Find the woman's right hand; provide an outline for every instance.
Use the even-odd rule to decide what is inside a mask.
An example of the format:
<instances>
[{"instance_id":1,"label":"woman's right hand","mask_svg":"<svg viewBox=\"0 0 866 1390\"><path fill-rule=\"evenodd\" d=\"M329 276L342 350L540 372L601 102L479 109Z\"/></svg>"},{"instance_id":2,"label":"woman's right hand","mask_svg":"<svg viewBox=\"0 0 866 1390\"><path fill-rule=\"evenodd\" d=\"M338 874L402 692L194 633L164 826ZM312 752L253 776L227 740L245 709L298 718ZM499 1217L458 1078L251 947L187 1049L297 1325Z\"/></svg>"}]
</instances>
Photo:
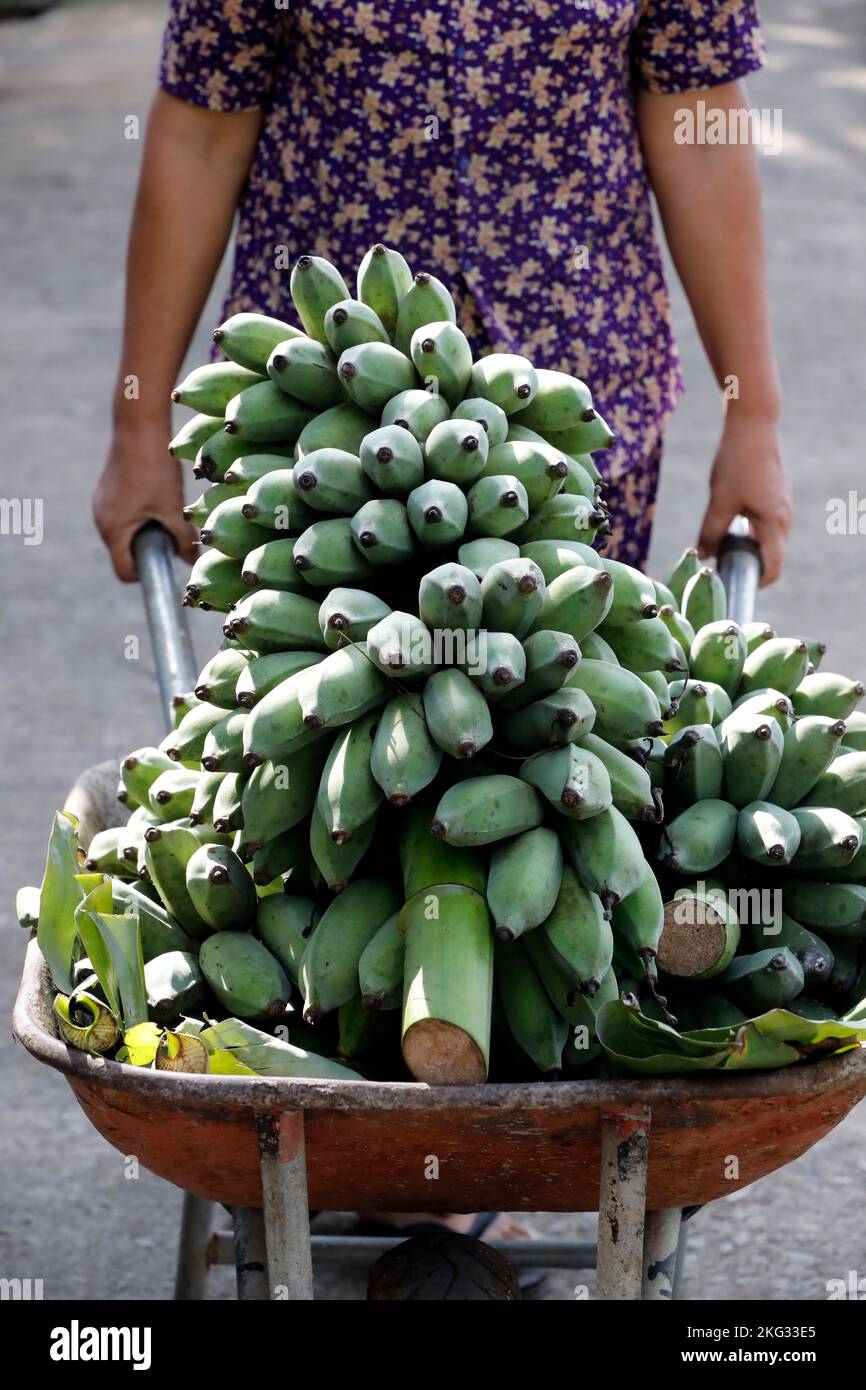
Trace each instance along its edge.
<instances>
[{"instance_id":1,"label":"woman's right hand","mask_svg":"<svg viewBox=\"0 0 866 1390\"><path fill-rule=\"evenodd\" d=\"M138 577L132 546L135 535L149 521L159 522L173 537L181 557L192 564L196 557L196 530L182 517L183 487L180 465L167 453L168 428L154 426L146 429L137 428L133 433L115 432L104 468L93 496L93 514L98 529L109 551L116 575L124 582L134 582Z\"/></svg>"}]
</instances>

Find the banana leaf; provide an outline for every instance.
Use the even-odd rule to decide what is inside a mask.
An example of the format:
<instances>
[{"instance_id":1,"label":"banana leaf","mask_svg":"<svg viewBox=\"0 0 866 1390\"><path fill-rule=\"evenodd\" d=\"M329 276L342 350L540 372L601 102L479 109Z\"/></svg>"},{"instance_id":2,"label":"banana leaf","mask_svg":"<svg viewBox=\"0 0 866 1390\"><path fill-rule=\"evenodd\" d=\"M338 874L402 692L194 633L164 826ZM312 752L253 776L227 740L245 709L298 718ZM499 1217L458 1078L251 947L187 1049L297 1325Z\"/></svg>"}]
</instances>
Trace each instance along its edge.
<instances>
[{"instance_id":1,"label":"banana leaf","mask_svg":"<svg viewBox=\"0 0 866 1390\"><path fill-rule=\"evenodd\" d=\"M77 932L75 910L85 893L76 875L79 869L77 819L66 812L56 812L48 845L46 865L40 892L37 943L47 963L56 989L65 994L71 993L72 985L72 966Z\"/></svg>"},{"instance_id":2,"label":"banana leaf","mask_svg":"<svg viewBox=\"0 0 866 1390\"><path fill-rule=\"evenodd\" d=\"M209 1050L225 1050L257 1075L294 1077L312 1079L363 1080L360 1074L339 1062L304 1050L274 1037L240 1020L232 1018L211 1025L201 1036Z\"/></svg>"},{"instance_id":3,"label":"banana leaf","mask_svg":"<svg viewBox=\"0 0 866 1390\"><path fill-rule=\"evenodd\" d=\"M79 881L86 891L86 878L97 878L96 883L77 906L75 914L76 927L84 950L96 974L109 1005L115 1015L120 1015L120 999L117 980L109 950L101 934L91 920L91 913L112 914L112 893L111 880L100 876L79 876Z\"/></svg>"},{"instance_id":4,"label":"banana leaf","mask_svg":"<svg viewBox=\"0 0 866 1390\"><path fill-rule=\"evenodd\" d=\"M113 1011L120 1015L125 1033L136 1025L147 1020L147 1003L140 929L137 908L121 916L85 907L83 903L76 920L85 949ZM101 884L89 898L99 895L103 888ZM106 885L110 896L110 883Z\"/></svg>"},{"instance_id":5,"label":"banana leaf","mask_svg":"<svg viewBox=\"0 0 866 1390\"><path fill-rule=\"evenodd\" d=\"M646 1075L681 1074L720 1067L725 1060L725 1048L706 1043L704 1049L696 1052L681 1046L680 1035L667 1025L645 1018L635 1003L617 1000L608 1002L600 1011L597 1020L597 1038L609 1060L625 1071Z\"/></svg>"}]
</instances>

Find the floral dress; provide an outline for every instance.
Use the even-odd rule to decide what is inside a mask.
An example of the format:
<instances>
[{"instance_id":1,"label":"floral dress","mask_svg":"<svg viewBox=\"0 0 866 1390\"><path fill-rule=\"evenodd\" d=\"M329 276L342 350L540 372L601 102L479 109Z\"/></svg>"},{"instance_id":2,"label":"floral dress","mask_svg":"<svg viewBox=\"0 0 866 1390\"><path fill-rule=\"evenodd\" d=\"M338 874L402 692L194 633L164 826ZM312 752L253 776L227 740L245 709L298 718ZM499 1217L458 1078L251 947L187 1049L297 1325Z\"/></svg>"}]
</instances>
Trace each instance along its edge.
<instances>
[{"instance_id":1,"label":"floral dress","mask_svg":"<svg viewBox=\"0 0 866 1390\"><path fill-rule=\"evenodd\" d=\"M369 244L379 239L400 249L415 270L431 270L450 284L461 324L477 350L513 351L587 379L599 408L617 433L617 445L598 459L608 479L613 526L607 553L641 564L648 548L664 428L682 388L635 109L636 87L667 93L712 87L761 67L763 53L756 0L381 0L171 0L160 71L162 89L183 100L225 112L263 109L261 133L241 203L228 312L252 308L292 318L289 273L298 254L313 252L333 260L349 281Z\"/></svg>"}]
</instances>

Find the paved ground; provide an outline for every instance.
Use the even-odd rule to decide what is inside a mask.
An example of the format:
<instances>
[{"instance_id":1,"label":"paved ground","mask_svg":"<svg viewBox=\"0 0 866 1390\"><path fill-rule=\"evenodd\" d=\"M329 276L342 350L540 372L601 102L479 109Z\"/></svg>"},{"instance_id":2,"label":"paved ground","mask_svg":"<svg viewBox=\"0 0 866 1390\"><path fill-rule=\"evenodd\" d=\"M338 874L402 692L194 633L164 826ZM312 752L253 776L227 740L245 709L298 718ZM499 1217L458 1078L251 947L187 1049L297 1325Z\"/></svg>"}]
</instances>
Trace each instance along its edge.
<instances>
[{"instance_id":1,"label":"paved ground","mask_svg":"<svg viewBox=\"0 0 866 1390\"><path fill-rule=\"evenodd\" d=\"M5 753L0 908L0 1013L8 1018L24 943L8 914L15 885L39 879L50 815L79 769L159 734L153 677L138 592L116 584L90 523L89 494L107 442L107 405L117 343L125 230L140 146L124 139L124 117L146 112L163 6L138 1L60 11L40 19L2 24L4 120L2 237L7 273L0 366L4 388L5 488L45 500L43 545L27 547L19 536L0 536ZM866 303L862 267L866 137L863 109L866 20L858 0L764 0L773 64L751 86L753 104L784 110L785 153L765 161L773 303L787 399L785 438L798 507L793 556L783 582L762 600L762 611L773 623L823 635L831 643L831 668L864 672L863 537L827 535L825 503L857 486L863 464L862 328ZM90 1128L61 1079L40 1069L10 1042L3 1037L0 1275L44 1278L46 1298L170 1297L179 1193L153 1178L126 1181L121 1160ZM866 1110L860 1109L817 1149L781 1174L703 1212L692 1223L685 1293L691 1299L819 1299L827 1279L866 1269L862 1195L866 1162ZM658 573L694 537L715 433L716 399L680 298L675 299L689 392L671 434L654 559ZM326 1281L323 1297L363 1298L362 1280ZM591 1219L537 1218L539 1227L558 1232L591 1225ZM582 1275L551 1280L549 1298L568 1299ZM140 636L141 660L124 660L124 640ZM215 1291L232 1296L230 1276L220 1273ZM199 651L209 650L197 618ZM191 359L205 355L203 332Z\"/></svg>"}]
</instances>

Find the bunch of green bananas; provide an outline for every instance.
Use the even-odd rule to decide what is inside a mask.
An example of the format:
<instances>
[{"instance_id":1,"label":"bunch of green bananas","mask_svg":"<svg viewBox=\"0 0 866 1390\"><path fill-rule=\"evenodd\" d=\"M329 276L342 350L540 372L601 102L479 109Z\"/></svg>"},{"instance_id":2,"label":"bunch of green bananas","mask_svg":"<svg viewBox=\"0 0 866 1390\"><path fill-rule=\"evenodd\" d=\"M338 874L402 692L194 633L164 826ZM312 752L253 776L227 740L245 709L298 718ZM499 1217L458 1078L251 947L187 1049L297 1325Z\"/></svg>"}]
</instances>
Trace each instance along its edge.
<instances>
[{"instance_id":1,"label":"bunch of green bananas","mask_svg":"<svg viewBox=\"0 0 866 1390\"><path fill-rule=\"evenodd\" d=\"M237 1020L247 1064L303 1074L350 1059L366 1073L449 1083L481 1080L498 1077L569 1074L605 1066L596 1020L622 994L638 997L646 1015L689 1026L724 1026L778 1005L821 1019L861 995L866 912L866 718L852 714L864 686L818 671L818 646L729 621L720 577L687 550L664 585L602 554L608 519L593 453L614 441L583 382L504 353L474 361L447 289L433 274L413 274L400 254L377 244L363 258L355 298L333 265L304 255L291 276L302 331L258 314L237 314L213 333L227 360L193 370L173 396L197 412L170 446L209 485L186 515L200 526L204 549L191 574L185 602L225 613L224 644L179 701L177 726L158 748L136 749L120 766L129 823L95 837L87 866L138 898L151 1018L175 1024L190 1011ZM748 920L748 906L781 886L782 904L769 921ZM290 1047L273 1033L297 999L304 1021L289 1021Z\"/></svg>"}]
</instances>

